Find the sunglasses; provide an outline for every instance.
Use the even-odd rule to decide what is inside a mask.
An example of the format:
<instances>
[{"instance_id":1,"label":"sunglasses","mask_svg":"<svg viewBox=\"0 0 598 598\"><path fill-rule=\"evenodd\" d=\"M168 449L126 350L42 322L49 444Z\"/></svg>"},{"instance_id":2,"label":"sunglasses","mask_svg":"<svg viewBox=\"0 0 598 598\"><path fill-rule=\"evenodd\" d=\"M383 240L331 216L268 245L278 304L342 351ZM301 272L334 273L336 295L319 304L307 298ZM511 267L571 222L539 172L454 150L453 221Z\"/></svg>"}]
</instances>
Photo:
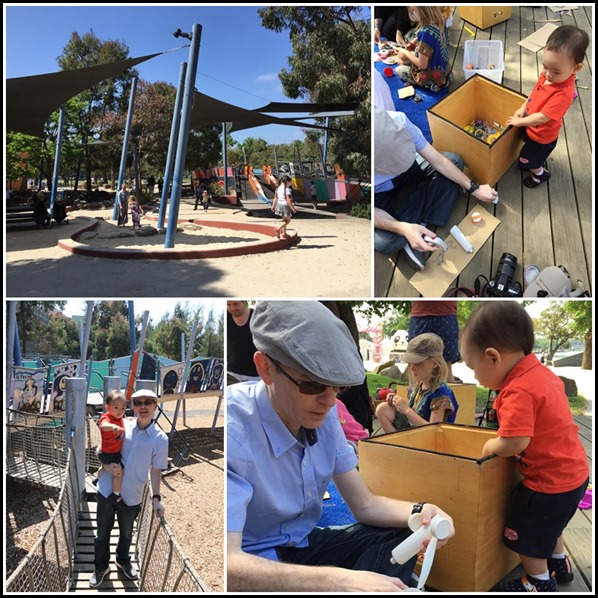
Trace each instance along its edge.
<instances>
[{"instance_id":1,"label":"sunglasses","mask_svg":"<svg viewBox=\"0 0 598 598\"><path fill-rule=\"evenodd\" d=\"M134 406L150 406L156 404L156 402L152 400L134 400L133 402Z\"/></svg>"},{"instance_id":2,"label":"sunglasses","mask_svg":"<svg viewBox=\"0 0 598 598\"><path fill-rule=\"evenodd\" d=\"M301 394L312 395L316 395L322 393L328 388L332 388L337 389L339 393L347 390L351 386L337 386L327 385L314 381L304 381L298 382L287 373L276 360L267 355L266 355L275 365L280 372L297 386Z\"/></svg>"}]
</instances>

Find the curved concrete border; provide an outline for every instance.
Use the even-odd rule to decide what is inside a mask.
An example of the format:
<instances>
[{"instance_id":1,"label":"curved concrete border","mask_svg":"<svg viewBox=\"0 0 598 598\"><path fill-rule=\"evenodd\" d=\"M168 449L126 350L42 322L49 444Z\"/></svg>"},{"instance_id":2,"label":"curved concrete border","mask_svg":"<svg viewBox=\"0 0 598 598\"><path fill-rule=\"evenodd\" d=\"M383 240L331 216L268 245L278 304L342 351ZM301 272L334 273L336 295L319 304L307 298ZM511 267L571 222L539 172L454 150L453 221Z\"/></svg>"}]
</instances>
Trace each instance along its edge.
<instances>
[{"instance_id":1,"label":"curved concrete border","mask_svg":"<svg viewBox=\"0 0 598 598\"><path fill-rule=\"evenodd\" d=\"M178 223L193 223L204 226L254 232L273 237L273 240L256 241L225 248L180 250L175 248L147 249L123 249L99 247L81 243L77 241L82 233L93 230L99 226L99 220L77 231L67 239L57 241L59 247L74 254L113 259L199 259L227 257L271 252L286 248L299 243L300 237L295 233L291 233L289 239L279 239L275 238L274 226L248 223L243 224L223 221L214 221L206 222L192 219L178 219Z\"/></svg>"}]
</instances>

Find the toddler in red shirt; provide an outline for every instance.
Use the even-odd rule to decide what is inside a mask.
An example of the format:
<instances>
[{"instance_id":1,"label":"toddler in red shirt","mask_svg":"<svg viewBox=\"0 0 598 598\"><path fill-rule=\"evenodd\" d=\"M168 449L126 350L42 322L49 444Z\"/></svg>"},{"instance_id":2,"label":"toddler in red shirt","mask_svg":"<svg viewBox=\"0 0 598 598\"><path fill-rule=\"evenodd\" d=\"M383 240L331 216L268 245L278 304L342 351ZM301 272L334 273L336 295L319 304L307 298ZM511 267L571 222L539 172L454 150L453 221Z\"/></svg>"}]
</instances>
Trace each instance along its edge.
<instances>
[{"instance_id":1,"label":"toddler in red shirt","mask_svg":"<svg viewBox=\"0 0 598 598\"><path fill-rule=\"evenodd\" d=\"M109 392L106 398L105 413L100 417L99 424L101 435L101 444L98 451L98 457L103 466L116 463L122 466L121 457L121 451L124 435L124 425L123 418L126 408L126 400L124 395L119 391L114 390ZM109 498L114 502L124 504L120 492L122 485L122 476L113 476L112 481L112 493ZM100 470L98 477L102 474Z\"/></svg>"},{"instance_id":2,"label":"toddler in red shirt","mask_svg":"<svg viewBox=\"0 0 598 598\"><path fill-rule=\"evenodd\" d=\"M573 581L573 573L564 549L563 532L576 511L589 483L589 468L586 453L578 435L578 428L573 419L563 383L554 373L540 362L533 352L534 332L531 318L520 304L512 301L488 301L478 305L463 328L461 342L461 355L466 365L471 368L480 384L492 389L501 389L495 402L499 425L496 437L487 441L483 449L483 456L514 457L523 479L515 488L507 514L503 540L504 545L519 554L525 571L523 577L499 584L498 590L505 592L557 592L557 583L567 583Z\"/></svg>"},{"instance_id":3,"label":"toddler in red shirt","mask_svg":"<svg viewBox=\"0 0 598 598\"><path fill-rule=\"evenodd\" d=\"M576 74L580 71L589 42L589 37L586 32L574 26L564 25L555 29L548 39L543 54L542 63L543 67L538 81L530 95L520 108L507 121L507 125L518 127L525 127L524 140L525 144L520 153L518 168L531 171L531 176L524 180L524 186L531 188L536 187L550 178L551 174L544 166L548 157L556 146L563 119L574 98Z\"/></svg>"}]
</instances>

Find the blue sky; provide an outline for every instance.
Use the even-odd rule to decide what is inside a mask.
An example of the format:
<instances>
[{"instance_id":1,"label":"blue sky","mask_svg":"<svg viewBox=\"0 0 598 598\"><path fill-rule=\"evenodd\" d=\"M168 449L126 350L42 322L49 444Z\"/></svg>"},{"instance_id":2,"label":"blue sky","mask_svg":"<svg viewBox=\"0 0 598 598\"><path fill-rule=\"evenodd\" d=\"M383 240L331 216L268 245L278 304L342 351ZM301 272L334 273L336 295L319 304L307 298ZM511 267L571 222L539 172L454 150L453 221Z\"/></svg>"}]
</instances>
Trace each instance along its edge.
<instances>
[{"instance_id":1,"label":"blue sky","mask_svg":"<svg viewBox=\"0 0 598 598\"><path fill-rule=\"evenodd\" d=\"M183 304L187 304L192 307L196 305L204 305L204 313L206 317L211 309L216 317L224 313L225 307L225 300L197 299L185 299L150 298L146 299L133 299L135 316L142 316L144 311L149 311L149 317L151 322L155 325L159 322L165 313L173 314L176 305L179 301ZM69 299L63 313L70 317L86 314L87 304L85 300Z\"/></svg>"},{"instance_id":2,"label":"blue sky","mask_svg":"<svg viewBox=\"0 0 598 598\"><path fill-rule=\"evenodd\" d=\"M130 6L108 5L62 6L12 6L4 4L5 33L4 66L6 78L22 77L59 71L57 59L75 30L82 35L92 30L100 40L122 40L128 45L131 58L181 47L189 41L183 38L174 38L172 34L177 28L190 33L195 23L202 25L202 32L196 86L199 91L218 99L248 109L258 108L272 101L293 101L283 95L277 75L287 63L291 50L288 32L277 33L263 28L257 12L258 6L171 6L152 5ZM181 61L188 62L189 48L183 48L157 57L137 66L141 78L151 82L163 81L177 85ZM233 133L234 140L241 141L248 137L261 137L272 143L286 143L304 137L299 127L269 125Z\"/></svg>"}]
</instances>

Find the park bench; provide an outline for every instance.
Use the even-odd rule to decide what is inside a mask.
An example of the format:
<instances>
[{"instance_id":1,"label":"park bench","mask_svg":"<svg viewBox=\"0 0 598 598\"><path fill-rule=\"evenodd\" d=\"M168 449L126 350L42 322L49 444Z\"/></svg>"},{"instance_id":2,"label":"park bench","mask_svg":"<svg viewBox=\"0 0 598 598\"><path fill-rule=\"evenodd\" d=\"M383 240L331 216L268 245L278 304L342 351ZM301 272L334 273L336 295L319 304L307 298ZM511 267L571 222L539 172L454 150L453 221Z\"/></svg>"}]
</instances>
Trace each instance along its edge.
<instances>
[{"instance_id":1,"label":"park bench","mask_svg":"<svg viewBox=\"0 0 598 598\"><path fill-rule=\"evenodd\" d=\"M23 205L6 206L6 213L5 215L7 224L28 223L37 224L34 219L34 205L23 204Z\"/></svg>"}]
</instances>

